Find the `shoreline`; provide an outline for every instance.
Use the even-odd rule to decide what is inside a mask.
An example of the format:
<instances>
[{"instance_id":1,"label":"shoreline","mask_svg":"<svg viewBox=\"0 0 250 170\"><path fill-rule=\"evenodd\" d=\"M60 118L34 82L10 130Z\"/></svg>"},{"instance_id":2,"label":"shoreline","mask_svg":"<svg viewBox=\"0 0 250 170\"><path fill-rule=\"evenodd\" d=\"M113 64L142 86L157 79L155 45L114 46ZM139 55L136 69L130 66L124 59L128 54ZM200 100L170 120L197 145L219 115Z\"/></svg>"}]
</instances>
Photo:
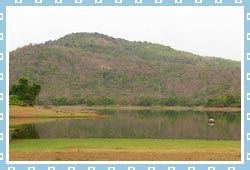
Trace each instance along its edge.
<instances>
[{"instance_id":1,"label":"shoreline","mask_svg":"<svg viewBox=\"0 0 250 170\"><path fill-rule=\"evenodd\" d=\"M223 112L240 112L241 110L241 108L233 107L214 107L196 106L123 106L117 105L115 106L81 106L82 108L89 109L94 109L113 110L111 109L124 110L160 110L185 111L191 110L196 111L200 111ZM66 106L61 106L64 107Z\"/></svg>"},{"instance_id":2,"label":"shoreline","mask_svg":"<svg viewBox=\"0 0 250 170\"><path fill-rule=\"evenodd\" d=\"M97 111L100 110L144 110L167 111L187 111L189 110L205 112L205 111L210 112L240 112L242 108L228 107L212 107L196 106L192 107L182 106L153 106L149 107L141 106L85 106L79 105L77 106L42 106L28 107L14 106L10 106L10 112L9 116L10 120L10 127L13 127L25 124L36 123L48 121L53 121L56 119L73 119L96 118L103 118L108 116L106 115L98 114Z\"/></svg>"}]
</instances>

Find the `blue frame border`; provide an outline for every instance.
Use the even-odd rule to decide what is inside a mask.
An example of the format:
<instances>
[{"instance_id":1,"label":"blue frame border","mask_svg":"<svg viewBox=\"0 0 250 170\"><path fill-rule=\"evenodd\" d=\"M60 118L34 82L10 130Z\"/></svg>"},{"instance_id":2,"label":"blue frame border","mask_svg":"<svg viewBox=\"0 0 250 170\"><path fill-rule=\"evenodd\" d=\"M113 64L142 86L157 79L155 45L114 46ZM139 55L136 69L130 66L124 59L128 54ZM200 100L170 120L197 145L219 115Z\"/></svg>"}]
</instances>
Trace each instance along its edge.
<instances>
[{"instance_id":1,"label":"blue frame border","mask_svg":"<svg viewBox=\"0 0 250 170\"><path fill-rule=\"evenodd\" d=\"M151 170L226 170L243 170L250 169L250 104L249 106L250 98L250 0L0 0L0 169L3 170L76 170ZM101 163L89 162L77 162L77 164L64 162L50 163L29 163L24 162L16 163L9 162L7 158L9 154L5 152L9 142L6 128L8 124L6 117L8 111L6 98L8 94L8 90L7 83L8 79L6 71L8 69L6 57L7 52L6 47L6 7L10 6L240 6L244 8L244 58L242 66L244 69L241 74L243 75L243 87L242 98L244 103L242 110L244 126L242 130L243 140L241 141L244 146L244 151L241 155L243 160L235 165L233 161L231 164L211 162L206 162L203 164L200 162L192 162L185 164L177 164L177 162L165 163L163 162L158 164L153 162L149 164L129 162L116 162L118 163L110 162Z\"/></svg>"}]
</instances>

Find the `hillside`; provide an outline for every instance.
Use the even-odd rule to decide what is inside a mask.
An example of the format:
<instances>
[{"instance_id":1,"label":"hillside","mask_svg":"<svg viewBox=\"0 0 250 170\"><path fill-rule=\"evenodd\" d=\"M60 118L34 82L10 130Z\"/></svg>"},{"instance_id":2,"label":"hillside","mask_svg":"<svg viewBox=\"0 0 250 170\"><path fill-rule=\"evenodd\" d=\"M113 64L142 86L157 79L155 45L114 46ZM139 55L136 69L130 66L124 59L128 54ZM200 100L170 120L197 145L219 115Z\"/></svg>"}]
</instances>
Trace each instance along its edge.
<instances>
[{"instance_id":1,"label":"hillside","mask_svg":"<svg viewBox=\"0 0 250 170\"><path fill-rule=\"evenodd\" d=\"M136 104L143 99L150 100L157 102L167 99L175 99L187 104L205 104L209 98L230 94L235 96L240 95L240 62L233 61L214 57L204 57L189 53L175 50L168 46L146 42L133 42L122 39L117 39L98 33L73 33L54 41L49 41L42 44L25 46L14 51L10 52L10 88L13 83L18 82L19 78L24 77L37 84L41 85L42 89L40 95L38 103L43 104L96 104L96 101L112 104Z\"/></svg>"}]
</instances>

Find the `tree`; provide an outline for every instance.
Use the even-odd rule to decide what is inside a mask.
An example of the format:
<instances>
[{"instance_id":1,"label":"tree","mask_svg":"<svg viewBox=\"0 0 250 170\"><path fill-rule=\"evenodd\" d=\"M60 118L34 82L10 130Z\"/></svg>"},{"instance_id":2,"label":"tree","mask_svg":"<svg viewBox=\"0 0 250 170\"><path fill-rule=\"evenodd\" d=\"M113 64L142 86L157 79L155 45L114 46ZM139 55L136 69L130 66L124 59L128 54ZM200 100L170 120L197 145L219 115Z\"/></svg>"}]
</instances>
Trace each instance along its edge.
<instances>
[{"instance_id":1,"label":"tree","mask_svg":"<svg viewBox=\"0 0 250 170\"><path fill-rule=\"evenodd\" d=\"M241 100L240 95L236 96L235 96L228 94L229 95L215 97L208 99L206 106L225 107L241 107Z\"/></svg>"},{"instance_id":2,"label":"tree","mask_svg":"<svg viewBox=\"0 0 250 170\"><path fill-rule=\"evenodd\" d=\"M227 95L223 98L224 104L224 106L231 106L236 103L236 100L234 96L232 95Z\"/></svg>"},{"instance_id":3,"label":"tree","mask_svg":"<svg viewBox=\"0 0 250 170\"><path fill-rule=\"evenodd\" d=\"M137 105L142 106L150 106L154 104L154 100L150 97L139 97L139 99L137 101Z\"/></svg>"},{"instance_id":4,"label":"tree","mask_svg":"<svg viewBox=\"0 0 250 170\"><path fill-rule=\"evenodd\" d=\"M35 103L36 99L38 96L41 90L41 86L36 84L29 85L29 83L27 79L25 78L20 78L18 84L13 84L11 88L10 95L10 104L17 105L28 105L33 106Z\"/></svg>"},{"instance_id":5,"label":"tree","mask_svg":"<svg viewBox=\"0 0 250 170\"><path fill-rule=\"evenodd\" d=\"M161 103L164 105L169 106L173 106L179 104L178 101L177 97L175 96L170 96L165 99L163 99Z\"/></svg>"}]
</instances>

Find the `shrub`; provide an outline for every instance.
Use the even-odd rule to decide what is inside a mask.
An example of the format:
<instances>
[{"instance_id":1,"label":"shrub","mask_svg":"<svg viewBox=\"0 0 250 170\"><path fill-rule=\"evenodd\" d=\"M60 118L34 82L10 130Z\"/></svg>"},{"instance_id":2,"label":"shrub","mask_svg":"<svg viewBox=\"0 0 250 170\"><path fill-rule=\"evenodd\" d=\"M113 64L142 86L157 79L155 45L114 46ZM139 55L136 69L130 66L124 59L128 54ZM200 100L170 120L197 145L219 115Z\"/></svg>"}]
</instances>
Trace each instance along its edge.
<instances>
[{"instance_id":1,"label":"shrub","mask_svg":"<svg viewBox=\"0 0 250 170\"><path fill-rule=\"evenodd\" d=\"M162 100L161 103L162 104L166 106L172 106L177 105L178 101L177 97L173 96L169 96L169 97Z\"/></svg>"},{"instance_id":2,"label":"shrub","mask_svg":"<svg viewBox=\"0 0 250 170\"><path fill-rule=\"evenodd\" d=\"M150 106L154 104L155 100L150 97L140 97L139 99L138 97L137 104L137 105L142 106Z\"/></svg>"},{"instance_id":3,"label":"shrub","mask_svg":"<svg viewBox=\"0 0 250 170\"><path fill-rule=\"evenodd\" d=\"M69 102L67 98L65 97L51 97L50 99L52 102L52 104L57 106L64 105L69 105Z\"/></svg>"},{"instance_id":4,"label":"shrub","mask_svg":"<svg viewBox=\"0 0 250 170\"><path fill-rule=\"evenodd\" d=\"M16 95L10 95L9 98L9 105L13 105L26 106L29 104L19 99L20 98Z\"/></svg>"},{"instance_id":5,"label":"shrub","mask_svg":"<svg viewBox=\"0 0 250 170\"><path fill-rule=\"evenodd\" d=\"M100 105L114 105L115 103L115 101L113 99L105 97L101 97L97 99L97 104Z\"/></svg>"},{"instance_id":6,"label":"shrub","mask_svg":"<svg viewBox=\"0 0 250 170\"><path fill-rule=\"evenodd\" d=\"M206 106L222 107L230 107L228 106L235 107L241 107L241 100L240 96L227 95L225 96L221 96L208 99Z\"/></svg>"}]
</instances>

